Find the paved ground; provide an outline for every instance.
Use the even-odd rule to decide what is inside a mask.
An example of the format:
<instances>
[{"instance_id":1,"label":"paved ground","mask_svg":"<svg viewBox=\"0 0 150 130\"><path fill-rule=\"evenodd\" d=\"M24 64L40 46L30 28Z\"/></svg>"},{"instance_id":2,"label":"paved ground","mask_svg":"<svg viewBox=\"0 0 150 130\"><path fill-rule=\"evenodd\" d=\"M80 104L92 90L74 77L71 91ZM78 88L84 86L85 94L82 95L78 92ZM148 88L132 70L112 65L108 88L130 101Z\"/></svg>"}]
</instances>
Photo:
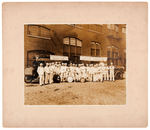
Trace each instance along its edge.
<instances>
[{"instance_id":1,"label":"paved ground","mask_svg":"<svg viewBox=\"0 0 150 130\"><path fill-rule=\"evenodd\" d=\"M125 104L126 102L126 90L125 83L126 85L126 81L125 79L123 80L118 80L114 82L110 82L106 81L102 83L101 82L97 82L75 83L66 83L54 84L42 86L42 87L37 84L25 84L25 105L91 105L116 105Z\"/></svg>"}]
</instances>

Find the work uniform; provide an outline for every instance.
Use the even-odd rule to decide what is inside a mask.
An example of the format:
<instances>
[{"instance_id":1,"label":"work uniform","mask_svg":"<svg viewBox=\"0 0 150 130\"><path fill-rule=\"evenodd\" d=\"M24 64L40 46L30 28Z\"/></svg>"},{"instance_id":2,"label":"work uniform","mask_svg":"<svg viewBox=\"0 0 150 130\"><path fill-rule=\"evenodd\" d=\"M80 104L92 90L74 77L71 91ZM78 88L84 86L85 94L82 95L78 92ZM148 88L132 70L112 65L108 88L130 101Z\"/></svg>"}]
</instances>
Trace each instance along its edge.
<instances>
[{"instance_id":1,"label":"work uniform","mask_svg":"<svg viewBox=\"0 0 150 130\"><path fill-rule=\"evenodd\" d=\"M39 66L37 70L40 80L39 79L40 85L42 85L44 84L44 67Z\"/></svg>"},{"instance_id":2,"label":"work uniform","mask_svg":"<svg viewBox=\"0 0 150 130\"><path fill-rule=\"evenodd\" d=\"M106 66L103 66L101 67L102 71L101 75L102 77L102 81L105 80L106 80L105 67Z\"/></svg>"},{"instance_id":3,"label":"work uniform","mask_svg":"<svg viewBox=\"0 0 150 130\"><path fill-rule=\"evenodd\" d=\"M93 66L90 67L90 71L89 71L91 76L92 82L94 78L94 72L95 74L94 70L95 70Z\"/></svg>"},{"instance_id":4,"label":"work uniform","mask_svg":"<svg viewBox=\"0 0 150 130\"><path fill-rule=\"evenodd\" d=\"M50 73L49 66L45 66L44 70L45 72L45 84L48 84L50 81Z\"/></svg>"},{"instance_id":5,"label":"work uniform","mask_svg":"<svg viewBox=\"0 0 150 130\"><path fill-rule=\"evenodd\" d=\"M97 72L97 67L95 65L93 68L93 74L94 72L93 76L93 80L94 82L98 81L99 77L98 70Z\"/></svg>"},{"instance_id":6,"label":"work uniform","mask_svg":"<svg viewBox=\"0 0 150 130\"><path fill-rule=\"evenodd\" d=\"M102 83L103 81L103 71L104 71L102 66L99 66L98 69L99 75L99 79Z\"/></svg>"},{"instance_id":7,"label":"work uniform","mask_svg":"<svg viewBox=\"0 0 150 130\"><path fill-rule=\"evenodd\" d=\"M59 76L60 72L60 66L58 64L55 68L56 75L57 73Z\"/></svg>"},{"instance_id":8,"label":"work uniform","mask_svg":"<svg viewBox=\"0 0 150 130\"><path fill-rule=\"evenodd\" d=\"M114 66L112 65L109 67L110 71L110 81L114 81L115 80L114 75Z\"/></svg>"},{"instance_id":9,"label":"work uniform","mask_svg":"<svg viewBox=\"0 0 150 130\"><path fill-rule=\"evenodd\" d=\"M68 76L67 77L68 73L68 68L66 64L65 63L64 69L64 73L63 77L64 81L66 81Z\"/></svg>"},{"instance_id":10,"label":"work uniform","mask_svg":"<svg viewBox=\"0 0 150 130\"><path fill-rule=\"evenodd\" d=\"M109 80L109 67L107 66L106 65L105 70L106 79Z\"/></svg>"},{"instance_id":11,"label":"work uniform","mask_svg":"<svg viewBox=\"0 0 150 130\"><path fill-rule=\"evenodd\" d=\"M50 84L53 83L53 79L54 71L54 65L50 65L49 68L50 75L49 78L49 82Z\"/></svg>"},{"instance_id":12,"label":"work uniform","mask_svg":"<svg viewBox=\"0 0 150 130\"><path fill-rule=\"evenodd\" d=\"M63 64L60 68L60 73L61 81L64 81L64 74L66 70L65 71L66 68Z\"/></svg>"},{"instance_id":13,"label":"work uniform","mask_svg":"<svg viewBox=\"0 0 150 130\"><path fill-rule=\"evenodd\" d=\"M80 78L81 74L80 76L81 70L80 72L80 67L76 67L76 80L79 81L81 77Z\"/></svg>"}]
</instances>

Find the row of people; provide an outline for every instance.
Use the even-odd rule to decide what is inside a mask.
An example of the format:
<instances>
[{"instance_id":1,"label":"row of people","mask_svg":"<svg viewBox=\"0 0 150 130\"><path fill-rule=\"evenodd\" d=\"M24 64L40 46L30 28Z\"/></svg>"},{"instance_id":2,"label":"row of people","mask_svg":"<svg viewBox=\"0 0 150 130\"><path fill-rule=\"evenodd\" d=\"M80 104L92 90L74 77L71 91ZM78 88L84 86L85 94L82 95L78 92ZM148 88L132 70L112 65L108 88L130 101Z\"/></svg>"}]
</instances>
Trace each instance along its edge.
<instances>
[{"instance_id":1,"label":"row of people","mask_svg":"<svg viewBox=\"0 0 150 130\"><path fill-rule=\"evenodd\" d=\"M56 63L52 62L54 63L46 63L46 65L44 68L42 63L41 63L37 70L38 73L40 78L40 85L46 84L51 83L49 84L53 83L53 79L54 75L59 75L62 83L63 82L67 81L70 82L75 81L73 82L80 81L81 79L81 78L86 80L89 81L99 81L103 82L103 80L107 80L114 81L114 67L112 63L110 64L112 65L108 66L107 65L103 63L92 65L94 64L86 64L86 66L83 64L70 64L68 67L66 63L59 64L61 63Z\"/></svg>"}]
</instances>

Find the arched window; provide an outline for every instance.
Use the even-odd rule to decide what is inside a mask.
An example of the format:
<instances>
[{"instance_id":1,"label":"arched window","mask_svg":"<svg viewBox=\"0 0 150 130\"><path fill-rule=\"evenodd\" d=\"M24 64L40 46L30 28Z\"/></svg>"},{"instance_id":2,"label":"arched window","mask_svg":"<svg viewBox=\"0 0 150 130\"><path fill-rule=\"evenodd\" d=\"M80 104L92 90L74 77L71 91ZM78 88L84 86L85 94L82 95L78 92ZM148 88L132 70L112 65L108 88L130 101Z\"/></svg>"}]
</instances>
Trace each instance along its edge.
<instances>
[{"instance_id":1,"label":"arched window","mask_svg":"<svg viewBox=\"0 0 150 130\"><path fill-rule=\"evenodd\" d=\"M27 36L37 38L43 39L50 40L50 29L44 26L40 25L29 24L27 27Z\"/></svg>"}]
</instances>

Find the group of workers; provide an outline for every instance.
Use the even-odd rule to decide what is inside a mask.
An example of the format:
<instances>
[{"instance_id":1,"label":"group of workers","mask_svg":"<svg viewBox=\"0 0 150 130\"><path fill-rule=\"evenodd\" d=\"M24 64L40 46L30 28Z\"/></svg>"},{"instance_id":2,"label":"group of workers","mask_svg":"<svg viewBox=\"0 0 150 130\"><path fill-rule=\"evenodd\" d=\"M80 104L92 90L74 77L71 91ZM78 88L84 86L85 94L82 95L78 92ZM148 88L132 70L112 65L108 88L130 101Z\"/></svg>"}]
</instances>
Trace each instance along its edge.
<instances>
[{"instance_id":1,"label":"group of workers","mask_svg":"<svg viewBox=\"0 0 150 130\"><path fill-rule=\"evenodd\" d=\"M41 86L45 84L50 84L54 82L54 76L60 77L60 82L79 82L77 81L83 82L87 81L94 82L98 81L102 82L105 80L113 81L115 80L114 75L114 67L112 62L110 66L108 66L104 63L94 64L85 64L87 65L81 64L72 64L67 65L67 63L61 63L54 62L50 63L46 63L46 64L45 68L41 62L40 65L37 70L39 77L39 82Z\"/></svg>"}]
</instances>

